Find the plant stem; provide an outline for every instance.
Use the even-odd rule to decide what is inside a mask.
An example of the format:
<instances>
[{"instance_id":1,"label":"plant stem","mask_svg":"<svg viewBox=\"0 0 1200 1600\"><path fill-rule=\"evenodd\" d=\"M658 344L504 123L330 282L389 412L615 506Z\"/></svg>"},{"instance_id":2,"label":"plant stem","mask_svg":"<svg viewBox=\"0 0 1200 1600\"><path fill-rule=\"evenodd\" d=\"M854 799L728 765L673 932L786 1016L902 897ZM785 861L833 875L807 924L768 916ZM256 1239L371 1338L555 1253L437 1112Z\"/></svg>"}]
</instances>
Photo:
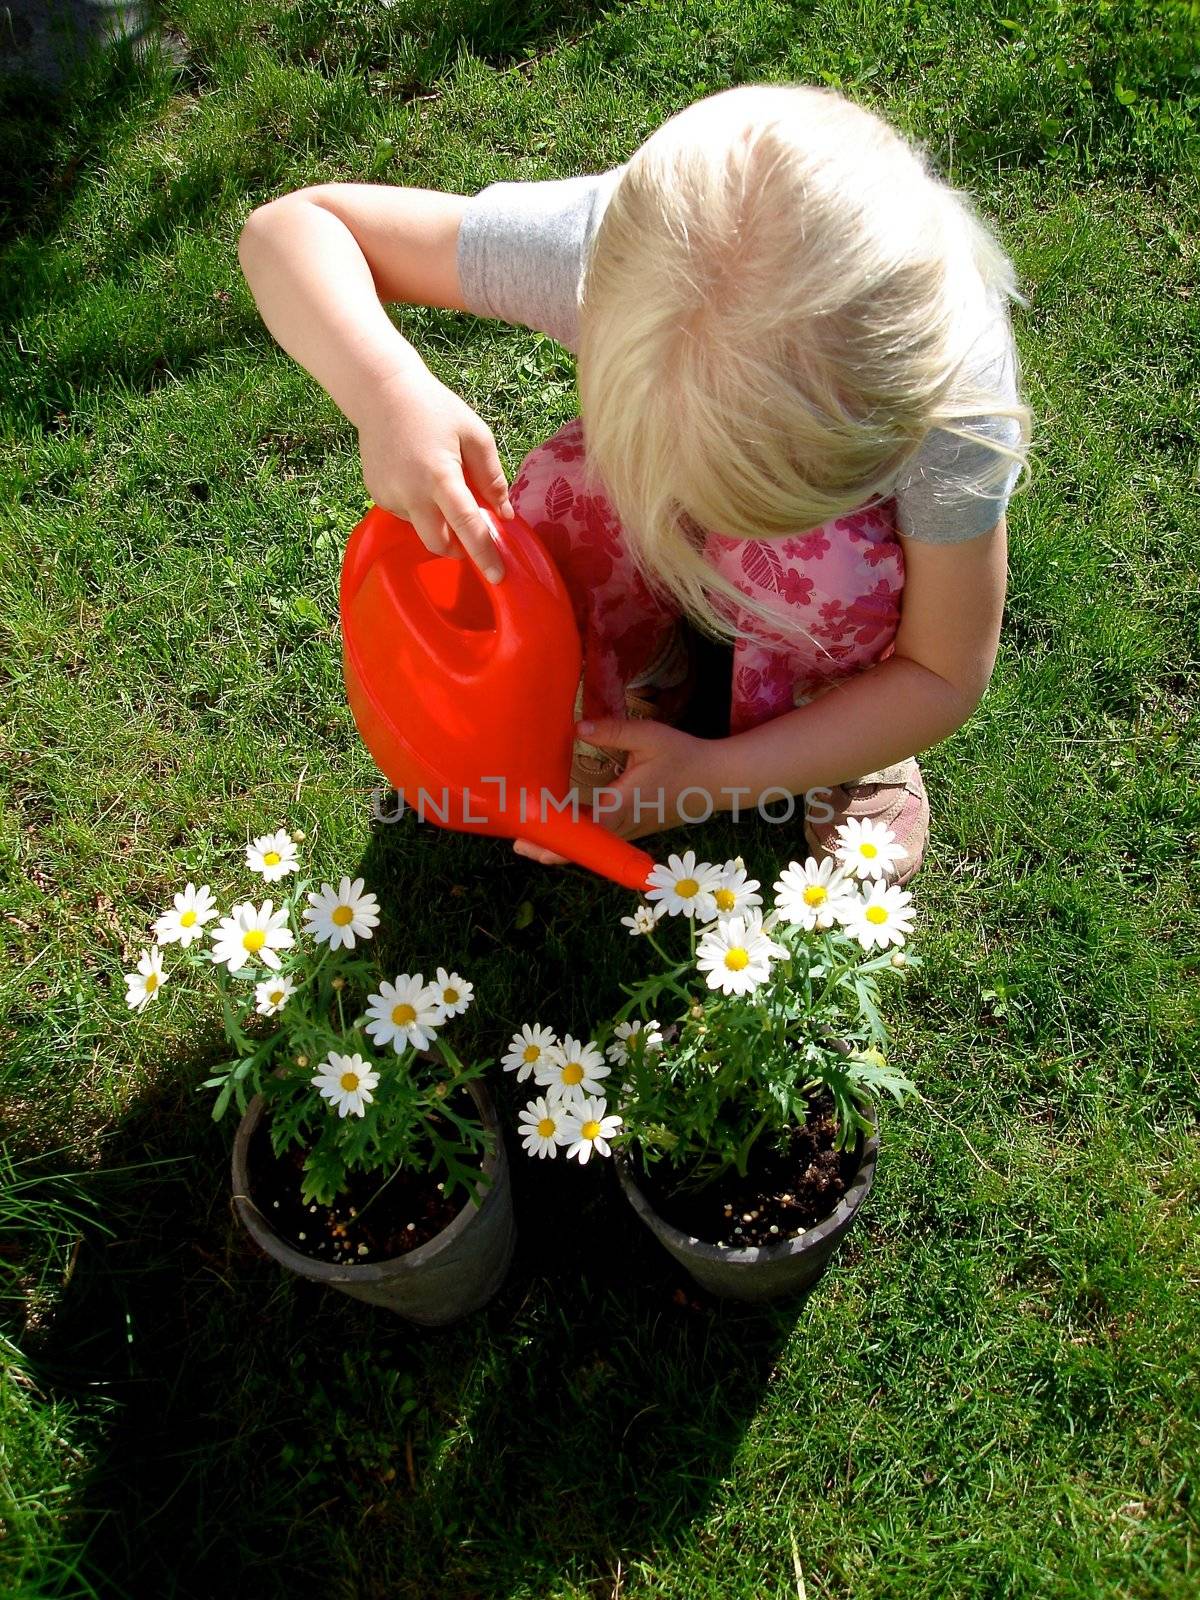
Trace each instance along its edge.
<instances>
[{"instance_id":1,"label":"plant stem","mask_svg":"<svg viewBox=\"0 0 1200 1600\"><path fill-rule=\"evenodd\" d=\"M757 1124L740 1147L735 1158L735 1164L739 1177L745 1177L749 1157L752 1147L764 1129L769 1119L769 1115L765 1112Z\"/></svg>"},{"instance_id":2,"label":"plant stem","mask_svg":"<svg viewBox=\"0 0 1200 1600\"><path fill-rule=\"evenodd\" d=\"M360 1220L365 1213L389 1184L398 1176L403 1169L403 1164L401 1161L364 1205L358 1209L354 1221Z\"/></svg>"}]
</instances>

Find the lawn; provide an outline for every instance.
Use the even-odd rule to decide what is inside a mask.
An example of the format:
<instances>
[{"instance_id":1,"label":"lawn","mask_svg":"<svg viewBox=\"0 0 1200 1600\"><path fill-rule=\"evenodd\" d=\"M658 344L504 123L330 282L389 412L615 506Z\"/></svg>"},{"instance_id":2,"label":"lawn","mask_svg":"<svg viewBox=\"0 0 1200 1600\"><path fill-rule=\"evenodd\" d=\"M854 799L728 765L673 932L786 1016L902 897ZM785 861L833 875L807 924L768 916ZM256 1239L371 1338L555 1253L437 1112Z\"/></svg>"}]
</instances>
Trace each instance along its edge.
<instances>
[{"instance_id":1,"label":"lawn","mask_svg":"<svg viewBox=\"0 0 1200 1600\"><path fill-rule=\"evenodd\" d=\"M187 46L182 66L113 57L59 102L8 91L0 105L3 425L0 434L0 1073L6 1153L0 1163L0 1591L13 1600L325 1593L339 1600L740 1600L998 1597L1185 1600L1200 1588L1195 1492L1200 1462L1200 1148L1197 1143L1200 567L1195 536L1200 460L1196 7L1135 0L810 0L800 3L299 0L293 4L181 0L158 9ZM398 971L458 965L480 999L454 1037L491 1057L527 1019L586 1033L635 970L623 891L414 823L371 825L372 768L342 696L336 605L339 552L365 505L352 428L265 333L237 267L236 235L251 206L313 180L366 179L472 192L494 179L556 177L615 165L673 110L720 86L769 78L827 82L877 108L925 145L998 226L1031 302L1014 323L1037 427L1034 483L1010 508L1012 578L1004 641L990 693L967 727L924 759L935 814L930 858L918 881L920 970L892 996L895 1051L923 1098L885 1116L879 1176L860 1227L809 1301L760 1313L696 1295L621 1205L610 1170L517 1165L519 1253L506 1289L477 1319L434 1335L288 1276L257 1254L229 1210L228 1139L197 1088L223 1050L218 1016L177 996L131 1021L122 986L151 921L185 880L226 882L249 834L300 827L313 874L362 873L381 897ZM450 313L403 307L398 321L430 365L494 427L510 478L528 449L575 412L571 359L537 334ZM803 849L799 829L716 823L685 836L711 859L741 851L761 879Z\"/></svg>"}]
</instances>

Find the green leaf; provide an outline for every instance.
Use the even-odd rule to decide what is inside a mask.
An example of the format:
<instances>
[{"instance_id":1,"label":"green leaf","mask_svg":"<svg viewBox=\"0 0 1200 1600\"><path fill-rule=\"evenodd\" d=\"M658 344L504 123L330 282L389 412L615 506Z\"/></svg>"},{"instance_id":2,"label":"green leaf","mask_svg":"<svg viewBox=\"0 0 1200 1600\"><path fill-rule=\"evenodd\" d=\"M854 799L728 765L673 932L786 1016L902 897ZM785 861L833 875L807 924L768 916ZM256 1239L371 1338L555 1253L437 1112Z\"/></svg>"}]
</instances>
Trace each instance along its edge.
<instances>
[{"instance_id":1,"label":"green leaf","mask_svg":"<svg viewBox=\"0 0 1200 1600\"><path fill-rule=\"evenodd\" d=\"M306 594L294 594L287 603L287 614L294 621L304 626L319 628L324 626L325 618L319 606Z\"/></svg>"},{"instance_id":2,"label":"green leaf","mask_svg":"<svg viewBox=\"0 0 1200 1600\"><path fill-rule=\"evenodd\" d=\"M228 1107L234 1086L234 1080L232 1075L226 1082L214 1105L212 1115L214 1121L219 1121Z\"/></svg>"}]
</instances>

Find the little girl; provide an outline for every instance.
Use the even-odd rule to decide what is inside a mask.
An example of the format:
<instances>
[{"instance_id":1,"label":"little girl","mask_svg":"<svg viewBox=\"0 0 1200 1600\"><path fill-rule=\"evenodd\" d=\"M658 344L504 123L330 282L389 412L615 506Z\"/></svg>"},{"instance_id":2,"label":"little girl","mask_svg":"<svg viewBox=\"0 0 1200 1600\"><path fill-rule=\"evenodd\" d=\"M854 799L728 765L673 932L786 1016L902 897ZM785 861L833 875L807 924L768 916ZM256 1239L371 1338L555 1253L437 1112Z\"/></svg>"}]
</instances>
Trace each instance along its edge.
<instances>
[{"instance_id":1,"label":"little girl","mask_svg":"<svg viewBox=\"0 0 1200 1600\"><path fill-rule=\"evenodd\" d=\"M781 84L734 88L697 102L665 123L623 166L596 176L490 186L473 198L415 189L338 184L297 191L253 212L240 238L241 263L271 333L318 379L358 429L365 487L376 502L412 522L429 550L471 557L491 581L503 581L498 554L476 500L528 520L551 549L572 595L585 648L575 780L612 783L616 808L605 821L629 838L695 818L696 790L725 810L805 793L807 841L819 857L848 815L887 823L905 848L899 881L912 877L923 851L929 810L914 755L959 728L982 696L994 664L1006 582L1005 508L1029 446L1029 412L1019 399L1007 300L1017 299L1012 266L965 196L937 180L921 155L875 115L828 90ZM510 495L492 434L478 416L434 378L382 308L388 300L459 309L541 329L577 353L581 415L525 458ZM729 736L700 740L669 724L689 679L683 621L733 641ZM558 859L518 840L524 854Z\"/></svg>"}]
</instances>

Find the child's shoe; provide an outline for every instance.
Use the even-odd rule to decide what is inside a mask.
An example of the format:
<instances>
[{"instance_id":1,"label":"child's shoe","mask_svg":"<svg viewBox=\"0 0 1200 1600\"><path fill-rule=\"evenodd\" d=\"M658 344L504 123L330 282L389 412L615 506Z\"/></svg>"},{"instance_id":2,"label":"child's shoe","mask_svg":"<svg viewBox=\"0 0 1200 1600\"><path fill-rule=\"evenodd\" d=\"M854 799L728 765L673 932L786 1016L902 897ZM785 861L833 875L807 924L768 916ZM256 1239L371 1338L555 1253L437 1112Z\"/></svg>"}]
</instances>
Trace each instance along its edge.
<instances>
[{"instance_id":1,"label":"child's shoe","mask_svg":"<svg viewBox=\"0 0 1200 1600\"><path fill-rule=\"evenodd\" d=\"M692 688L693 672L686 640L682 628L676 627L658 657L625 691L625 714L628 719L648 718L673 724L686 707ZM611 785L624 769L628 753L575 740L570 782L577 792L581 806L590 806L594 791ZM575 699L574 716L577 721L582 715L582 680Z\"/></svg>"},{"instance_id":2,"label":"child's shoe","mask_svg":"<svg viewBox=\"0 0 1200 1600\"><path fill-rule=\"evenodd\" d=\"M804 827L807 843L817 861L834 854L836 829L852 817L888 827L906 854L895 863L901 869L893 881L904 887L912 878L922 862L929 831L929 804L921 773L915 757L863 776L853 782L818 791L824 809L832 808L834 814L828 821L812 822L806 811Z\"/></svg>"}]
</instances>

